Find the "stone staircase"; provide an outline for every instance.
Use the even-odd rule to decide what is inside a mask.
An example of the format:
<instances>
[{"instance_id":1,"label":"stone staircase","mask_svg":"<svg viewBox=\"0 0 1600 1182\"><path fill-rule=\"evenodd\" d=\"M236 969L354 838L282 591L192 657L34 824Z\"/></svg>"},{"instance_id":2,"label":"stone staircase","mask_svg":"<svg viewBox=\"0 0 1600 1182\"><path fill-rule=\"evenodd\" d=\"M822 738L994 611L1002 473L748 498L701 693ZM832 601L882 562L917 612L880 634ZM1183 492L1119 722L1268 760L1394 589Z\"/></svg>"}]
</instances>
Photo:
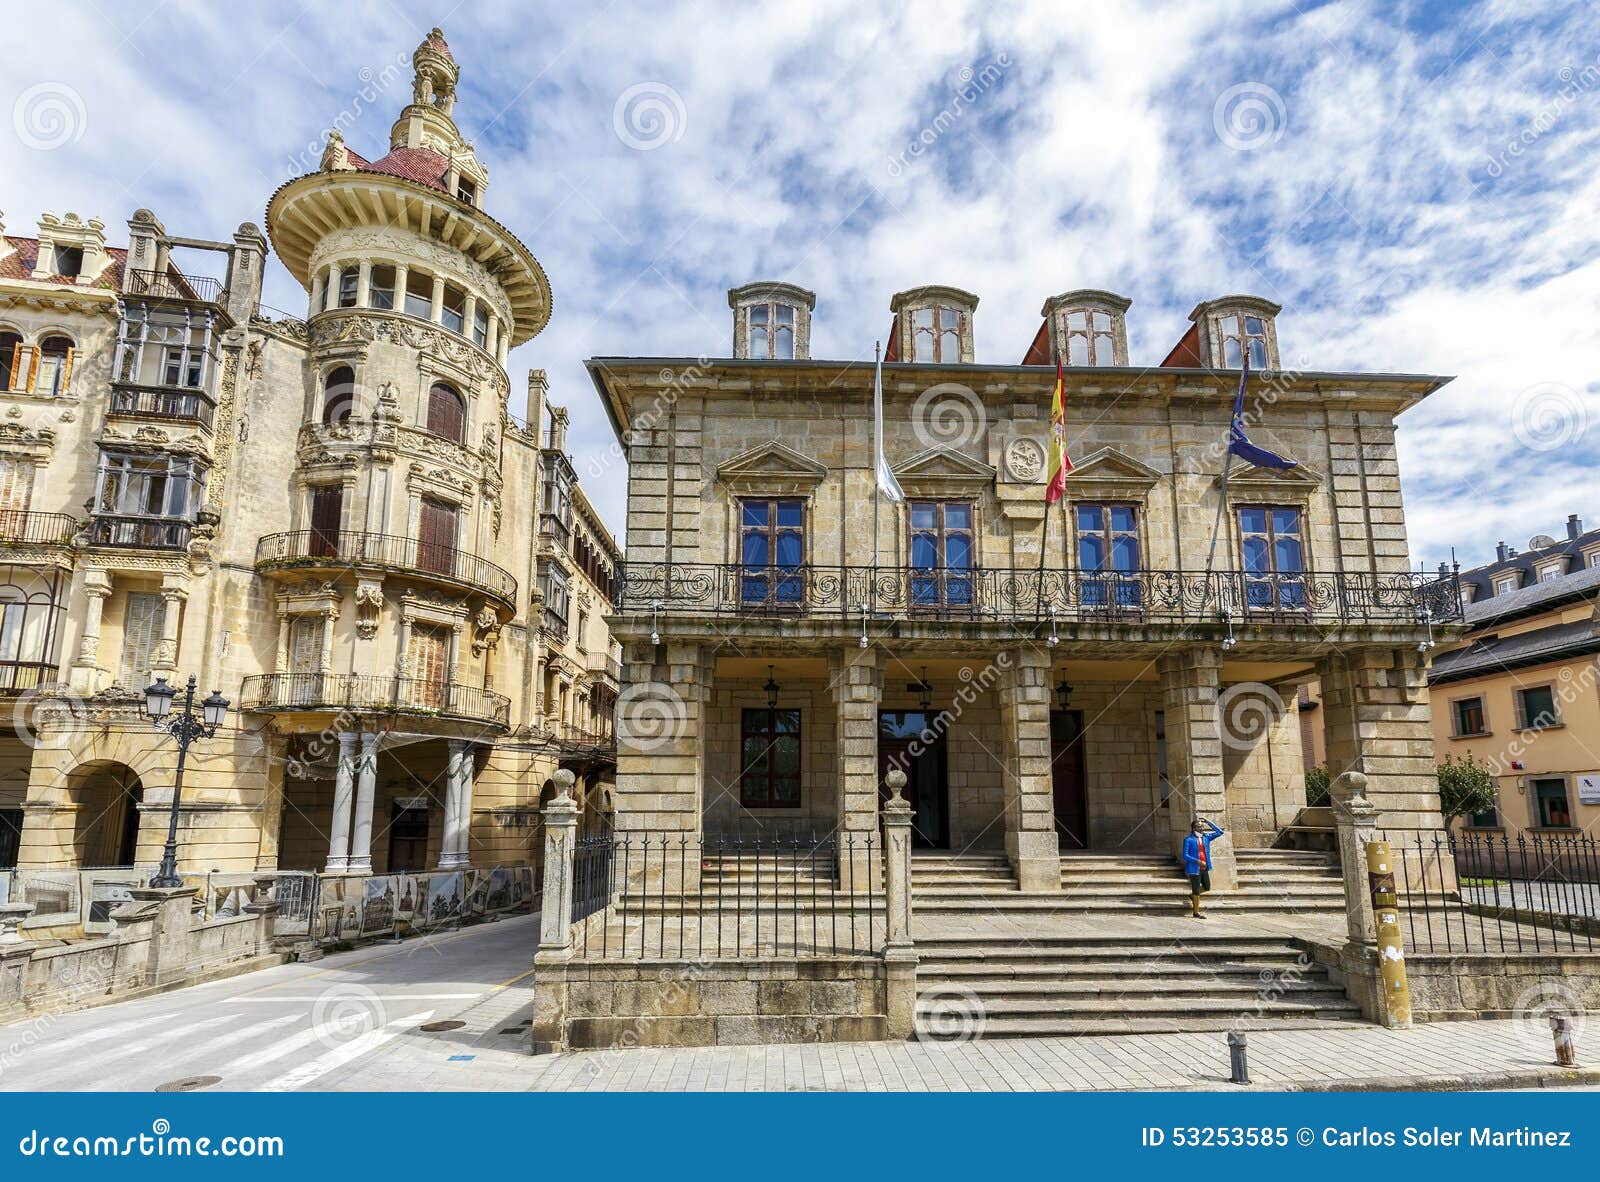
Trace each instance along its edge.
<instances>
[{"instance_id":1,"label":"stone staircase","mask_svg":"<svg viewBox=\"0 0 1600 1182\"><path fill-rule=\"evenodd\" d=\"M920 1038L940 1039L1255 1029L1359 1023L1360 1011L1287 937L1264 934L1199 935L1171 940L1148 936L943 936L918 938L916 1029Z\"/></svg>"}]
</instances>

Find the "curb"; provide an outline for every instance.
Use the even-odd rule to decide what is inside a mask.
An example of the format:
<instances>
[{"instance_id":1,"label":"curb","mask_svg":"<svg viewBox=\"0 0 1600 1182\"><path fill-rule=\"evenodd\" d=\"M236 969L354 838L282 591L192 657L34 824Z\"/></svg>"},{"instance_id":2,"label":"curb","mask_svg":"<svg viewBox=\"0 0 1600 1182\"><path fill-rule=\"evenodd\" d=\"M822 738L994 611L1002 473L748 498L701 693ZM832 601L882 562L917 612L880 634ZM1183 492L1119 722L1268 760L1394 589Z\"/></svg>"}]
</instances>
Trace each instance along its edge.
<instances>
[{"instance_id":1,"label":"curb","mask_svg":"<svg viewBox=\"0 0 1600 1182\"><path fill-rule=\"evenodd\" d=\"M1560 1068L1552 1067L1437 1076L1409 1075L1362 1077L1323 1081L1291 1081L1234 1085L1221 1082L1173 1089L1183 1091L1234 1092L1293 1092L1316 1093L1341 1092L1467 1092L1550 1088L1600 1084L1600 1068Z\"/></svg>"}]
</instances>

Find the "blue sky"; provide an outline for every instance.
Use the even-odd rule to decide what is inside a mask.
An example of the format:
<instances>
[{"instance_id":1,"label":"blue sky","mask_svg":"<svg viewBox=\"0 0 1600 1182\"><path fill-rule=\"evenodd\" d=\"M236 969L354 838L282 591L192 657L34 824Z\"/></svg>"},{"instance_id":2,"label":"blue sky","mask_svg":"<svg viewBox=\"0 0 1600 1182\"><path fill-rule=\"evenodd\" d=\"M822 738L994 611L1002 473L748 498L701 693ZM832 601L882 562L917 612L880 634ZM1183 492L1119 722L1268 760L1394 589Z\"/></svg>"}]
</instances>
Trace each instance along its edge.
<instances>
[{"instance_id":1,"label":"blue sky","mask_svg":"<svg viewBox=\"0 0 1600 1182\"><path fill-rule=\"evenodd\" d=\"M486 206L530 245L552 278L555 314L548 330L511 354L514 401L529 366L549 369L555 400L570 406L579 473L612 439L581 364L586 355L725 355L731 334L725 289L753 278L783 278L816 290L815 356L863 357L888 327L890 294L918 283L947 282L979 293L979 359L1014 363L1033 337L1043 297L1073 287L1105 287L1128 296L1131 357L1153 365L1181 334L1196 300L1238 290L1278 300L1284 366L1455 374L1458 380L1402 419L1401 458L1414 558L1484 561L1501 538L1520 545L1578 513L1600 526L1600 168L1600 7L1584 3L1299 3L1199 0L1178 4L746 2L568 4L56 2L8 6L14 43L72 48L13 56L0 87L12 134L0 133L0 205L8 232L27 235L41 210L102 217L117 243L134 208L152 207L175 234L226 237L288 176L314 166L322 131L342 113L350 147L376 157L409 90L411 50L431 25L442 25L463 72L457 119L491 172ZM622 482L603 478L587 488L614 528L623 525ZM266 302L299 313L306 297L274 262Z\"/></svg>"}]
</instances>

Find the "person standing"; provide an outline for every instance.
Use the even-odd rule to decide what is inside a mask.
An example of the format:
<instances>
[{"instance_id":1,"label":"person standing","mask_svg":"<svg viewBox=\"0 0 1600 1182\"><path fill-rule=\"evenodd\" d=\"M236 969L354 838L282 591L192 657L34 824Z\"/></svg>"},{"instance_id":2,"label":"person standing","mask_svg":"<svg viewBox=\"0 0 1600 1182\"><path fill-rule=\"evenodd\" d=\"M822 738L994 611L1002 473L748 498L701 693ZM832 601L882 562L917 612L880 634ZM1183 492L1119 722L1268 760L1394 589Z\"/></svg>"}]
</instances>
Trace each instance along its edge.
<instances>
[{"instance_id":1,"label":"person standing","mask_svg":"<svg viewBox=\"0 0 1600 1182\"><path fill-rule=\"evenodd\" d=\"M1212 864L1211 843L1225 831L1209 820L1196 818L1191 825L1191 832L1184 840L1182 851L1185 869L1191 888L1192 918L1204 919L1201 909L1201 897L1211 889L1210 872Z\"/></svg>"}]
</instances>

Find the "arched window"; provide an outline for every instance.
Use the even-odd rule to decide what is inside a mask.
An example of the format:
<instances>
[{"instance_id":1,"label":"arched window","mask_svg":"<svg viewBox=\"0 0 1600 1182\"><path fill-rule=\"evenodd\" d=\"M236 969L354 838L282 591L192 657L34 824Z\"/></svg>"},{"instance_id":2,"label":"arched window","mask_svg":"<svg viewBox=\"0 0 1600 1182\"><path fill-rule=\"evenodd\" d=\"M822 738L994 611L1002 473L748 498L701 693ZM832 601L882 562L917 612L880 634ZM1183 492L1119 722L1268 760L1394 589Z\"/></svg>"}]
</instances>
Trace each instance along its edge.
<instances>
[{"instance_id":1,"label":"arched window","mask_svg":"<svg viewBox=\"0 0 1600 1182\"><path fill-rule=\"evenodd\" d=\"M427 411L426 429L431 433L458 442L463 442L465 423L465 405L460 395L448 386L436 383L430 390Z\"/></svg>"},{"instance_id":2,"label":"arched window","mask_svg":"<svg viewBox=\"0 0 1600 1182\"><path fill-rule=\"evenodd\" d=\"M322 420L325 425L332 426L340 425L350 418L354 410L355 387L353 370L347 366L339 366L330 372L325 379Z\"/></svg>"},{"instance_id":3,"label":"arched window","mask_svg":"<svg viewBox=\"0 0 1600 1182\"><path fill-rule=\"evenodd\" d=\"M52 396L58 395L65 390L70 380L74 349L73 340L63 335L51 335L42 341L39 348L38 374L33 389L36 394Z\"/></svg>"},{"instance_id":4,"label":"arched window","mask_svg":"<svg viewBox=\"0 0 1600 1182\"><path fill-rule=\"evenodd\" d=\"M9 331L0 331L0 389L7 390L21 388L26 380L26 355L22 345L22 337L17 333Z\"/></svg>"}]
</instances>

